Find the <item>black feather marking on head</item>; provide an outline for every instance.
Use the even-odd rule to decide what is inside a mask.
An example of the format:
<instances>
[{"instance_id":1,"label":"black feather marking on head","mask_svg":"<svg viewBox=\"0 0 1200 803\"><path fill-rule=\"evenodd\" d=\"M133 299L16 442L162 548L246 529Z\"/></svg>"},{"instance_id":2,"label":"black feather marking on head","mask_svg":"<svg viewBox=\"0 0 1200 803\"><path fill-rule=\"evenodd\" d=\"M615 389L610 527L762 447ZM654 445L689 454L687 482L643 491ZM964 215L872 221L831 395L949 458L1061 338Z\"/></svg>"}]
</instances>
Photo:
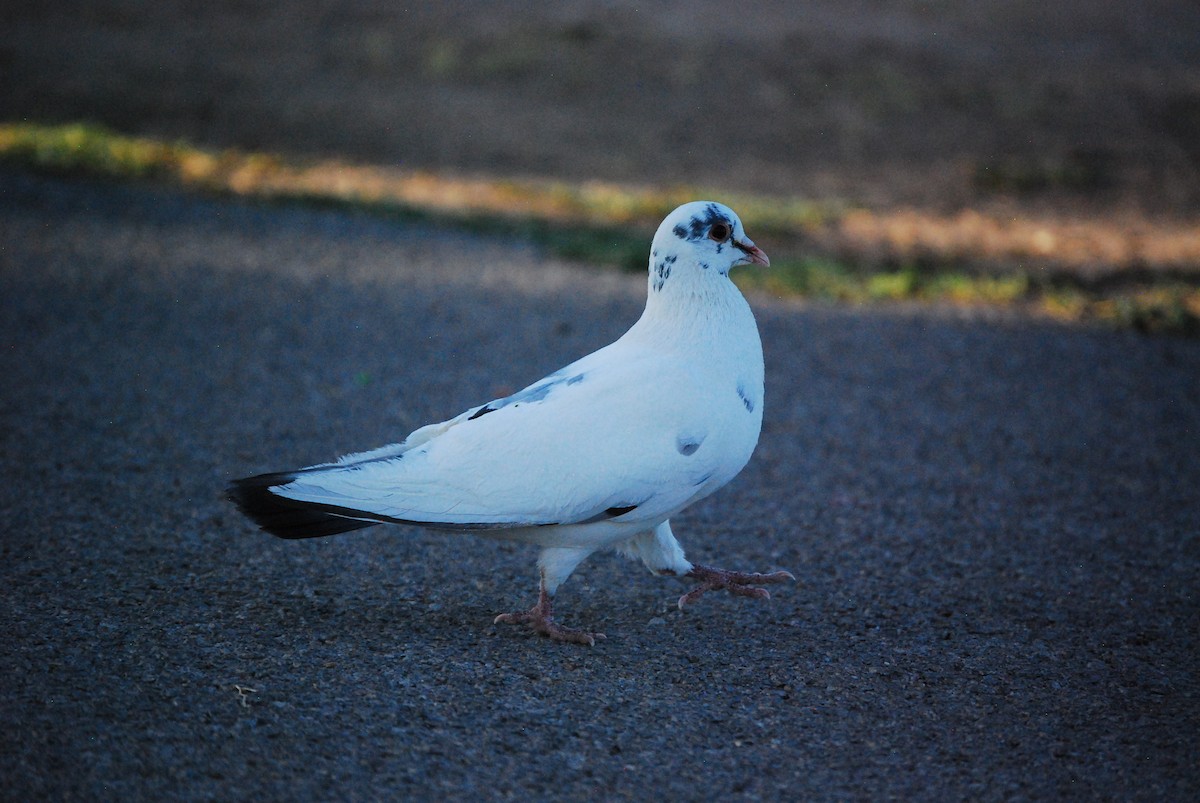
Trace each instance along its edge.
<instances>
[{"instance_id":1,"label":"black feather marking on head","mask_svg":"<svg viewBox=\"0 0 1200 803\"><path fill-rule=\"evenodd\" d=\"M714 224L722 222L729 226L732 231L733 227L732 221L723 213L718 205L714 203L709 203L702 214L691 218L689 224L686 228L680 225L676 226L673 231L680 239L698 240L706 237Z\"/></svg>"}]
</instances>

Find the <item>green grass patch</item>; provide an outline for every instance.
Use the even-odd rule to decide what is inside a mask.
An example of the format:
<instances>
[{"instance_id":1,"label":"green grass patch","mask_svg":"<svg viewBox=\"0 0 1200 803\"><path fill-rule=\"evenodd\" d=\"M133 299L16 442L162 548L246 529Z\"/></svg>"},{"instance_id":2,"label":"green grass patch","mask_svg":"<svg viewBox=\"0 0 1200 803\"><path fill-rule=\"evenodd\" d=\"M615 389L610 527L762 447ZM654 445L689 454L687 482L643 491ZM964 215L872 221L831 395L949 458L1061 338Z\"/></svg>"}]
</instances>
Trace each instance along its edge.
<instances>
[{"instance_id":1,"label":"green grass patch","mask_svg":"<svg viewBox=\"0 0 1200 803\"><path fill-rule=\"evenodd\" d=\"M470 178L348 165L335 162L301 164L268 154L206 150L184 143L125 136L92 124L50 126L0 123L0 161L46 173L164 181L219 194L355 210L531 240L564 258L636 271L646 270L648 239L667 212L688 199L718 196L734 207L758 240L771 242L775 259L770 270L739 270L734 278L743 289L841 304L908 302L1023 308L1063 320L1088 320L1144 331L1200 335L1200 280L1140 280L1100 290L1064 272L1049 280L1017 269L987 276L930 260L880 270L827 258L789 259L774 248L776 243L798 244L805 234L836 222L848 211L845 206L680 187L666 189L632 188L596 182L523 181Z\"/></svg>"},{"instance_id":2,"label":"green grass patch","mask_svg":"<svg viewBox=\"0 0 1200 803\"><path fill-rule=\"evenodd\" d=\"M57 127L28 124L13 124L0 128L0 155L7 161L50 171L131 178L164 177L175 171L190 149L153 140L118 136L103 128L85 124L77 124Z\"/></svg>"},{"instance_id":3,"label":"green grass patch","mask_svg":"<svg viewBox=\"0 0 1200 803\"><path fill-rule=\"evenodd\" d=\"M1088 314L1096 319L1121 328L1129 328L1148 333L1172 333L1200 337L1200 288L1180 283L1167 283L1160 286L1146 287L1093 300L1088 306Z\"/></svg>"},{"instance_id":4,"label":"green grass patch","mask_svg":"<svg viewBox=\"0 0 1200 803\"><path fill-rule=\"evenodd\" d=\"M921 301L967 305L1010 305L1032 298L1032 285L1025 274L1006 276L987 276L909 265L897 270L860 270L834 260L814 259L779 260L767 271L742 271L734 278L743 289L759 289L781 296L800 296L817 300L855 304L917 300Z\"/></svg>"}]
</instances>

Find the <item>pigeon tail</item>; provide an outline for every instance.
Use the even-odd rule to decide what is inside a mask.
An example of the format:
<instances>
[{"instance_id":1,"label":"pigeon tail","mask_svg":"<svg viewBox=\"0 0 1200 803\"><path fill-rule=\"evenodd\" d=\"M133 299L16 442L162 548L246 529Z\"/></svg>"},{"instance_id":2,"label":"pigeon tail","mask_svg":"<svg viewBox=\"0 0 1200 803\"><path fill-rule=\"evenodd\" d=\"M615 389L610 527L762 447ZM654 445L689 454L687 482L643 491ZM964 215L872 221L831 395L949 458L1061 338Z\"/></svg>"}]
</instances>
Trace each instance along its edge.
<instances>
[{"instance_id":1,"label":"pigeon tail","mask_svg":"<svg viewBox=\"0 0 1200 803\"><path fill-rule=\"evenodd\" d=\"M233 481L227 488L227 497L238 506L241 511L266 531L280 538L297 539L327 536L369 527L380 522L347 517L330 512L327 507L285 498L274 493L272 489L285 485L296 479L296 473L270 473Z\"/></svg>"}]
</instances>

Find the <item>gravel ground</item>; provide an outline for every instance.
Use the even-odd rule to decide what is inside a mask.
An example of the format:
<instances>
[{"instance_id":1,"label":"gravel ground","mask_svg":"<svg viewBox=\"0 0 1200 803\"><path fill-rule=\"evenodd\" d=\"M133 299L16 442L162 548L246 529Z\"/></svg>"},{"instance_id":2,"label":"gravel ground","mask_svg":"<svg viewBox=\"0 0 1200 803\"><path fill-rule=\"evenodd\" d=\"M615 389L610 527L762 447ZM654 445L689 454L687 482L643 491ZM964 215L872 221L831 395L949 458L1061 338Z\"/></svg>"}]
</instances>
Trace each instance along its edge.
<instances>
[{"instance_id":1,"label":"gravel ground","mask_svg":"<svg viewBox=\"0 0 1200 803\"><path fill-rule=\"evenodd\" d=\"M534 600L534 549L395 527L309 542L281 542L257 532L221 498L228 478L320 460L385 442L533 379L618 336L639 314L644 280L553 262L522 244L339 213L210 201L152 189L40 179L0 173L0 461L0 555L0 786L6 799L356 799L405 796L935 799L1051 797L1183 800L1199 797L1197 676L1200 485L1200 342L930 312L825 310L754 297L767 354L768 398L763 439L748 469L728 488L675 520L692 558L738 569L790 569L800 578L765 603L712 594L684 614L671 607L684 585L607 554L586 562L559 595L563 621L609 634L596 648L560 645L490 620Z\"/></svg>"}]
</instances>

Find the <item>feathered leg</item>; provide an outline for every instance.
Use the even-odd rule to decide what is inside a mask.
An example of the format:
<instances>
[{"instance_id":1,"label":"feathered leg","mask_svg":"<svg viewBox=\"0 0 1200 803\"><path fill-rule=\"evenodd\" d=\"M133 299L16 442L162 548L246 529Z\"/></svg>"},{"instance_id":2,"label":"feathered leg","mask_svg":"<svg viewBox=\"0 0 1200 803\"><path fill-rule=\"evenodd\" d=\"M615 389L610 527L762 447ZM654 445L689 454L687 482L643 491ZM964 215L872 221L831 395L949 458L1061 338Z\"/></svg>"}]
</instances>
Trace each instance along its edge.
<instances>
[{"instance_id":1,"label":"feathered leg","mask_svg":"<svg viewBox=\"0 0 1200 803\"><path fill-rule=\"evenodd\" d=\"M628 556L640 558L651 571L659 575L690 577L700 581L700 585L680 597L678 604L681 609L686 605L694 602L707 591L723 589L735 595L765 599L770 597L769 591L751 584L767 584L796 580L790 572L779 571L768 574L735 572L690 563L684 556L683 549L673 535L668 522L663 522L654 530L635 537L621 546L620 551Z\"/></svg>"}]
</instances>

